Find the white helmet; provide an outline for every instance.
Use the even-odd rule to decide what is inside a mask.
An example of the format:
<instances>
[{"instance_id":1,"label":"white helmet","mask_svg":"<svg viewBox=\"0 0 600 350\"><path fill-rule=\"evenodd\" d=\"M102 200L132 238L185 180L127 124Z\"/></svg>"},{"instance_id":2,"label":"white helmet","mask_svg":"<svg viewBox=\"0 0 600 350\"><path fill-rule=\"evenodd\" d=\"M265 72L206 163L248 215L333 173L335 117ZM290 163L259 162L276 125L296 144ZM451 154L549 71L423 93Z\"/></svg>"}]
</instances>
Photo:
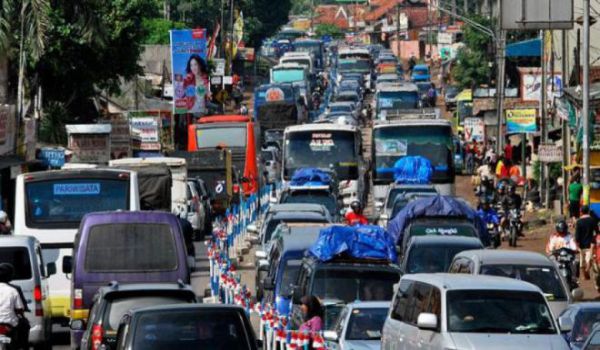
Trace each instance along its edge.
<instances>
[{"instance_id":1,"label":"white helmet","mask_svg":"<svg viewBox=\"0 0 600 350\"><path fill-rule=\"evenodd\" d=\"M8 219L7 213L4 211L0 210L0 223L6 223Z\"/></svg>"}]
</instances>

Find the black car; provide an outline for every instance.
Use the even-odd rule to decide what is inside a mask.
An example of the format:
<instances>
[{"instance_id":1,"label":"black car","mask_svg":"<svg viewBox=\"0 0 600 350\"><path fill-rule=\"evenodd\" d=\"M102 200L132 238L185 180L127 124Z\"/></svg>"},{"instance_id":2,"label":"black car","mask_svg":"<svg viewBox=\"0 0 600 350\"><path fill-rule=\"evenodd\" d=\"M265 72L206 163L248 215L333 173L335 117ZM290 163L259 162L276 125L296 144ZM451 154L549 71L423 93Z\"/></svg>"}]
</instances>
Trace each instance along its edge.
<instances>
[{"instance_id":1,"label":"black car","mask_svg":"<svg viewBox=\"0 0 600 350\"><path fill-rule=\"evenodd\" d=\"M169 304L188 304L197 302L197 298L191 287L182 283L162 283L128 284L119 285L115 282L110 285L99 289L95 295L93 304L86 324L79 320L71 323L71 328L77 330L85 329L81 343L81 349L98 349L102 344L108 349L115 349L117 340L116 336L119 323L124 314L133 308L145 307Z\"/></svg>"},{"instance_id":2,"label":"black car","mask_svg":"<svg viewBox=\"0 0 600 350\"><path fill-rule=\"evenodd\" d=\"M198 304L194 305L169 305L144 308L133 310L124 315L118 329L117 350L152 350L175 349L180 350L203 349L226 350L257 350L259 345L251 325L244 309L238 306L215 304Z\"/></svg>"}]
</instances>

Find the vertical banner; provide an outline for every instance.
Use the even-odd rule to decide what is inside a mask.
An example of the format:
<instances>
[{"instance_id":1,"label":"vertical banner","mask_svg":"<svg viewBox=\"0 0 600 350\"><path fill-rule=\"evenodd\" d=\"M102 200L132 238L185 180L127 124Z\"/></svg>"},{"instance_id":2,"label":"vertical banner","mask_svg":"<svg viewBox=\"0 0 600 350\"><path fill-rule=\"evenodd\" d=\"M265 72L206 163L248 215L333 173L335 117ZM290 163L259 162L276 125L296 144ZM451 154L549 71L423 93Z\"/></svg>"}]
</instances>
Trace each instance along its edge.
<instances>
[{"instance_id":1,"label":"vertical banner","mask_svg":"<svg viewBox=\"0 0 600 350\"><path fill-rule=\"evenodd\" d=\"M191 113L206 114L206 97L209 93L209 74L207 62L207 41L205 29L197 29L191 30L188 29L184 30L170 30L171 43L172 77L174 92L174 114L182 114Z\"/></svg>"}]
</instances>

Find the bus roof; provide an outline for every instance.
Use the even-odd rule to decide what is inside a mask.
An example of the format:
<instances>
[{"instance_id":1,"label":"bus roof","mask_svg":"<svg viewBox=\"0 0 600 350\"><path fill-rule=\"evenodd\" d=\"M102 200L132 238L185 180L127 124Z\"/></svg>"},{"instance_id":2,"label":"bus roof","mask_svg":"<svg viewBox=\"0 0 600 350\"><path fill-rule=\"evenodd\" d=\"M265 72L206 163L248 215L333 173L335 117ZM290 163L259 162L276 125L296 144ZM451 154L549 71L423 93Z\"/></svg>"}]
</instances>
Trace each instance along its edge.
<instances>
[{"instance_id":1,"label":"bus roof","mask_svg":"<svg viewBox=\"0 0 600 350\"><path fill-rule=\"evenodd\" d=\"M470 89L464 89L466 90L462 90L456 97L456 101L472 101L472 90Z\"/></svg>"},{"instance_id":2,"label":"bus roof","mask_svg":"<svg viewBox=\"0 0 600 350\"><path fill-rule=\"evenodd\" d=\"M238 123L240 122L244 123L252 121L250 116L244 115L214 115L207 117L201 117L198 122L199 124L218 123Z\"/></svg>"},{"instance_id":3,"label":"bus roof","mask_svg":"<svg viewBox=\"0 0 600 350\"><path fill-rule=\"evenodd\" d=\"M343 131L356 132L358 129L354 126L350 125L338 124L325 124L319 123L321 124L306 124L290 126L287 127L284 132L286 134L295 132L308 131Z\"/></svg>"},{"instance_id":4,"label":"bus roof","mask_svg":"<svg viewBox=\"0 0 600 350\"><path fill-rule=\"evenodd\" d=\"M130 170L103 168L78 168L74 169L68 169L52 170L28 173L18 175L28 181L34 180L61 179L72 177L100 177L98 176L107 177L120 177L124 173L130 174L134 172Z\"/></svg>"},{"instance_id":5,"label":"bus roof","mask_svg":"<svg viewBox=\"0 0 600 350\"><path fill-rule=\"evenodd\" d=\"M413 83L399 82L383 82L378 85L378 91L381 92L419 92L418 87L417 85Z\"/></svg>"},{"instance_id":6,"label":"bus roof","mask_svg":"<svg viewBox=\"0 0 600 350\"><path fill-rule=\"evenodd\" d=\"M149 158L127 158L117 159L109 161L109 166L116 166L114 167L123 166L143 166L157 164L164 164L170 167L181 166L185 166L186 162L185 158L171 157L151 157Z\"/></svg>"},{"instance_id":7,"label":"bus roof","mask_svg":"<svg viewBox=\"0 0 600 350\"><path fill-rule=\"evenodd\" d=\"M449 120L441 119L404 119L406 120L395 121L384 123L386 122L379 123L373 126L374 129L387 128L391 127L406 126L422 125L441 126L447 126L451 128L452 124Z\"/></svg>"}]
</instances>

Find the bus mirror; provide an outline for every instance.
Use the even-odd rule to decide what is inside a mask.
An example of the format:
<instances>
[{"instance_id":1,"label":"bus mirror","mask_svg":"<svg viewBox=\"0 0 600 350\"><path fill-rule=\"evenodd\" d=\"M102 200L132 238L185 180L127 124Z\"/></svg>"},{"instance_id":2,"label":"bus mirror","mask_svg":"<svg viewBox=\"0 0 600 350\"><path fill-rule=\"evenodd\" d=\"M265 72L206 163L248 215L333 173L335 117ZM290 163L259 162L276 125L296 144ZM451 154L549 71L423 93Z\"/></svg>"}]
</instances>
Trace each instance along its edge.
<instances>
[{"instance_id":1,"label":"bus mirror","mask_svg":"<svg viewBox=\"0 0 600 350\"><path fill-rule=\"evenodd\" d=\"M47 264L46 267L47 276L55 275L57 271L56 264L55 262L51 262Z\"/></svg>"},{"instance_id":2,"label":"bus mirror","mask_svg":"<svg viewBox=\"0 0 600 350\"><path fill-rule=\"evenodd\" d=\"M62 262L62 271L64 274L68 274L72 273L72 256L64 256Z\"/></svg>"}]
</instances>

